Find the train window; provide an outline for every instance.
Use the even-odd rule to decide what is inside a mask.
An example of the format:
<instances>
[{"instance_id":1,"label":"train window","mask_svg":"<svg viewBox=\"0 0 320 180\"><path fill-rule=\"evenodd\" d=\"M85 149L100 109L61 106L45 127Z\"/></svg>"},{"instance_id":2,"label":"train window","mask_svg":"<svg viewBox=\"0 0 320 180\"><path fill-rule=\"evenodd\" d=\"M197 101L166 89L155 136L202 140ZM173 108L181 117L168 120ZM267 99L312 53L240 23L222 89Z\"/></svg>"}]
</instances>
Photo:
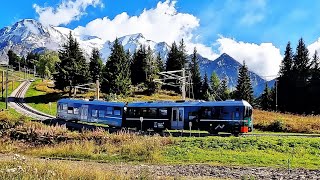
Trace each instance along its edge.
<instances>
[{"instance_id":1,"label":"train window","mask_svg":"<svg viewBox=\"0 0 320 180\"><path fill-rule=\"evenodd\" d=\"M203 112L202 113L202 117L205 118L211 118L212 114L211 113L211 109L209 108L204 108Z\"/></svg>"},{"instance_id":2,"label":"train window","mask_svg":"<svg viewBox=\"0 0 320 180\"><path fill-rule=\"evenodd\" d=\"M166 117L167 117L168 113L168 110L165 108L161 108L163 109L159 109L159 116Z\"/></svg>"},{"instance_id":3,"label":"train window","mask_svg":"<svg viewBox=\"0 0 320 180\"><path fill-rule=\"evenodd\" d=\"M105 117L105 111L103 110L99 110L99 117Z\"/></svg>"},{"instance_id":4,"label":"train window","mask_svg":"<svg viewBox=\"0 0 320 180\"><path fill-rule=\"evenodd\" d=\"M144 117L148 116L147 115L147 109L146 108L142 108L141 110L143 118Z\"/></svg>"},{"instance_id":5,"label":"train window","mask_svg":"<svg viewBox=\"0 0 320 180\"><path fill-rule=\"evenodd\" d=\"M183 121L183 117L184 115L183 116L184 111L183 110L179 110L179 121Z\"/></svg>"},{"instance_id":6,"label":"train window","mask_svg":"<svg viewBox=\"0 0 320 180\"><path fill-rule=\"evenodd\" d=\"M67 113L69 114L73 114L73 107L68 107L68 109Z\"/></svg>"},{"instance_id":7,"label":"train window","mask_svg":"<svg viewBox=\"0 0 320 180\"><path fill-rule=\"evenodd\" d=\"M61 108L61 104L58 104L58 112L61 112L62 106Z\"/></svg>"},{"instance_id":8,"label":"train window","mask_svg":"<svg viewBox=\"0 0 320 180\"><path fill-rule=\"evenodd\" d=\"M117 107L114 107L114 115L120 116L121 114L121 108Z\"/></svg>"},{"instance_id":9,"label":"train window","mask_svg":"<svg viewBox=\"0 0 320 180\"><path fill-rule=\"evenodd\" d=\"M74 108L73 113L76 115L80 114L79 113L79 108Z\"/></svg>"},{"instance_id":10,"label":"train window","mask_svg":"<svg viewBox=\"0 0 320 180\"><path fill-rule=\"evenodd\" d=\"M195 119L197 116L197 112L189 112L188 115L188 119L191 120Z\"/></svg>"},{"instance_id":11,"label":"train window","mask_svg":"<svg viewBox=\"0 0 320 180\"><path fill-rule=\"evenodd\" d=\"M98 115L98 110L92 110L91 114L92 116L93 117L97 117Z\"/></svg>"},{"instance_id":12,"label":"train window","mask_svg":"<svg viewBox=\"0 0 320 180\"><path fill-rule=\"evenodd\" d=\"M106 115L107 114L108 115L112 115L113 113L113 107L107 107Z\"/></svg>"},{"instance_id":13,"label":"train window","mask_svg":"<svg viewBox=\"0 0 320 180\"><path fill-rule=\"evenodd\" d=\"M239 118L240 114L239 111L240 113L240 108L238 107L236 108L235 117L238 118Z\"/></svg>"},{"instance_id":14,"label":"train window","mask_svg":"<svg viewBox=\"0 0 320 180\"><path fill-rule=\"evenodd\" d=\"M63 110L67 110L68 108L67 104L62 104L62 108Z\"/></svg>"},{"instance_id":15,"label":"train window","mask_svg":"<svg viewBox=\"0 0 320 180\"><path fill-rule=\"evenodd\" d=\"M157 115L157 108L150 108L149 111L149 116L152 117L156 117Z\"/></svg>"}]
</instances>

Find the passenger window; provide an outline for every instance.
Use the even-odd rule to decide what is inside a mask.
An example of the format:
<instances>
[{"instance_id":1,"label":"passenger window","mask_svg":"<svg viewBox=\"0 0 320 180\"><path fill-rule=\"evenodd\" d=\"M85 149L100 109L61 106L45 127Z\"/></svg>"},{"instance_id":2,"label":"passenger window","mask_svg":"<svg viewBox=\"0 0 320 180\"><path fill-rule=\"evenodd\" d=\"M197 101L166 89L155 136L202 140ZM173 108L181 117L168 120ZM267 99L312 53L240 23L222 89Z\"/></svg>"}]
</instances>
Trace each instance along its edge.
<instances>
[{"instance_id":1,"label":"passenger window","mask_svg":"<svg viewBox=\"0 0 320 180\"><path fill-rule=\"evenodd\" d=\"M204 109L202 114L203 118L211 118L212 117L211 110L210 108L206 108Z\"/></svg>"},{"instance_id":2,"label":"passenger window","mask_svg":"<svg viewBox=\"0 0 320 180\"><path fill-rule=\"evenodd\" d=\"M189 112L188 115L188 119L191 120L195 119L197 116L197 112Z\"/></svg>"},{"instance_id":3,"label":"passenger window","mask_svg":"<svg viewBox=\"0 0 320 180\"><path fill-rule=\"evenodd\" d=\"M99 117L105 117L105 111L103 110L99 110Z\"/></svg>"},{"instance_id":4,"label":"passenger window","mask_svg":"<svg viewBox=\"0 0 320 180\"><path fill-rule=\"evenodd\" d=\"M240 110L238 106L236 109L235 116L237 118L239 118L240 114L239 115Z\"/></svg>"},{"instance_id":5,"label":"passenger window","mask_svg":"<svg viewBox=\"0 0 320 180\"><path fill-rule=\"evenodd\" d=\"M113 113L113 107L107 107L107 111L106 114L108 115L112 115Z\"/></svg>"},{"instance_id":6,"label":"passenger window","mask_svg":"<svg viewBox=\"0 0 320 180\"><path fill-rule=\"evenodd\" d=\"M79 108L74 108L73 113L76 115L80 114L79 113Z\"/></svg>"},{"instance_id":7,"label":"passenger window","mask_svg":"<svg viewBox=\"0 0 320 180\"><path fill-rule=\"evenodd\" d=\"M119 116L121 115L121 108L117 107L114 107L114 115Z\"/></svg>"},{"instance_id":8,"label":"passenger window","mask_svg":"<svg viewBox=\"0 0 320 180\"><path fill-rule=\"evenodd\" d=\"M98 110L92 110L92 117L97 117L98 114Z\"/></svg>"},{"instance_id":9,"label":"passenger window","mask_svg":"<svg viewBox=\"0 0 320 180\"><path fill-rule=\"evenodd\" d=\"M141 110L142 112L142 116L145 117L147 116L147 109L146 108L142 108Z\"/></svg>"},{"instance_id":10,"label":"passenger window","mask_svg":"<svg viewBox=\"0 0 320 180\"><path fill-rule=\"evenodd\" d=\"M63 104L62 106L63 110L67 110L68 108L67 104Z\"/></svg>"},{"instance_id":11,"label":"passenger window","mask_svg":"<svg viewBox=\"0 0 320 180\"><path fill-rule=\"evenodd\" d=\"M167 117L168 113L168 110L165 108L161 109L159 109L159 116L163 117Z\"/></svg>"},{"instance_id":12,"label":"passenger window","mask_svg":"<svg viewBox=\"0 0 320 180\"><path fill-rule=\"evenodd\" d=\"M152 117L156 117L157 115L157 108L150 108L149 111L149 116Z\"/></svg>"},{"instance_id":13,"label":"passenger window","mask_svg":"<svg viewBox=\"0 0 320 180\"><path fill-rule=\"evenodd\" d=\"M73 114L73 107L68 107L68 109L67 113L69 114Z\"/></svg>"}]
</instances>

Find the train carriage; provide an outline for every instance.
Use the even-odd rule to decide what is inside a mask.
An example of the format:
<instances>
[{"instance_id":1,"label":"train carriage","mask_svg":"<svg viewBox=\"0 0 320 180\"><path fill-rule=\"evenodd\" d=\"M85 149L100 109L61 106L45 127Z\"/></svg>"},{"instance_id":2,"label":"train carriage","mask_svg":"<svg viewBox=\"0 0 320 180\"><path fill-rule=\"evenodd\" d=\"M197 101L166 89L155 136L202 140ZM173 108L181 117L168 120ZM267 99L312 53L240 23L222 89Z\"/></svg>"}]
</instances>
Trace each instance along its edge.
<instances>
[{"instance_id":1,"label":"train carriage","mask_svg":"<svg viewBox=\"0 0 320 180\"><path fill-rule=\"evenodd\" d=\"M200 108L196 105L200 102L135 102L127 104L127 111L124 125L128 127L140 127L141 130L141 124L143 129L153 129L157 130L170 129L188 129L189 121L192 121Z\"/></svg>"},{"instance_id":2,"label":"train carriage","mask_svg":"<svg viewBox=\"0 0 320 180\"><path fill-rule=\"evenodd\" d=\"M125 103L99 101L72 100L74 99L60 99L57 104L58 108L57 118L73 121L93 122L97 123L106 124L110 126L117 127L122 127L122 122L124 111Z\"/></svg>"},{"instance_id":3,"label":"train carriage","mask_svg":"<svg viewBox=\"0 0 320 180\"><path fill-rule=\"evenodd\" d=\"M201 108L199 112L199 121L198 125L200 129L206 130L212 133L225 132L229 132L234 134L245 133L252 131L253 127L252 122L252 106L248 102L243 100L238 101L230 100L225 101L205 102L201 102Z\"/></svg>"}]
</instances>

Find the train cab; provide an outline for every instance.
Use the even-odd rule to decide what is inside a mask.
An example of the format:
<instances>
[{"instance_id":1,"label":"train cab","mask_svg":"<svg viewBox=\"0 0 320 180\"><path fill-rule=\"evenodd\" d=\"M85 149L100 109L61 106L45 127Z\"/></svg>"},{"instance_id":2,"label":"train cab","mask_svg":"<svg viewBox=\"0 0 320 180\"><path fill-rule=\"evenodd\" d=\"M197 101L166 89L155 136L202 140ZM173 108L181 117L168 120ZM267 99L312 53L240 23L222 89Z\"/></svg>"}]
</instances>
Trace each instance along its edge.
<instances>
[{"instance_id":1,"label":"train cab","mask_svg":"<svg viewBox=\"0 0 320 180\"><path fill-rule=\"evenodd\" d=\"M204 102L200 105L201 107L199 112L199 116L200 116L198 125L200 129L208 130L210 133L227 132L233 133L235 134L251 132L253 127L252 122L252 106L246 101L242 100L238 101L232 100L228 100L226 101Z\"/></svg>"}]
</instances>

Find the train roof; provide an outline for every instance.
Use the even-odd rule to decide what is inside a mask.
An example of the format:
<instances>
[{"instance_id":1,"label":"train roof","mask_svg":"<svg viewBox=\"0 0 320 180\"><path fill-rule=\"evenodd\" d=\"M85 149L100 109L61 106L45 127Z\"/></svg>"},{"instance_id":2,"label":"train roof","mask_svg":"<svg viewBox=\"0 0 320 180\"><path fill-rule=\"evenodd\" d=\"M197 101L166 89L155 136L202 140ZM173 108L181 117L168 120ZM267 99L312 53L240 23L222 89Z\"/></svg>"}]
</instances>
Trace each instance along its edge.
<instances>
[{"instance_id":1,"label":"train roof","mask_svg":"<svg viewBox=\"0 0 320 180\"><path fill-rule=\"evenodd\" d=\"M211 101L203 102L202 101L201 106L243 106L252 107L247 101L243 100L227 100L225 101Z\"/></svg>"},{"instance_id":2,"label":"train roof","mask_svg":"<svg viewBox=\"0 0 320 180\"><path fill-rule=\"evenodd\" d=\"M126 107L179 107L194 106L198 106L200 102L163 102L159 101L161 102L136 102L128 103L128 106Z\"/></svg>"},{"instance_id":3,"label":"train roof","mask_svg":"<svg viewBox=\"0 0 320 180\"><path fill-rule=\"evenodd\" d=\"M57 102L60 103L78 103L92 105L98 105L111 106L115 106L124 107L125 105L125 103L121 102L112 102L96 100L91 101L75 99L61 99Z\"/></svg>"},{"instance_id":4,"label":"train roof","mask_svg":"<svg viewBox=\"0 0 320 180\"><path fill-rule=\"evenodd\" d=\"M198 106L243 106L252 107L247 101L241 100L228 100L226 101L195 101L177 102L138 102L128 103L128 106L126 107L179 107Z\"/></svg>"}]
</instances>

